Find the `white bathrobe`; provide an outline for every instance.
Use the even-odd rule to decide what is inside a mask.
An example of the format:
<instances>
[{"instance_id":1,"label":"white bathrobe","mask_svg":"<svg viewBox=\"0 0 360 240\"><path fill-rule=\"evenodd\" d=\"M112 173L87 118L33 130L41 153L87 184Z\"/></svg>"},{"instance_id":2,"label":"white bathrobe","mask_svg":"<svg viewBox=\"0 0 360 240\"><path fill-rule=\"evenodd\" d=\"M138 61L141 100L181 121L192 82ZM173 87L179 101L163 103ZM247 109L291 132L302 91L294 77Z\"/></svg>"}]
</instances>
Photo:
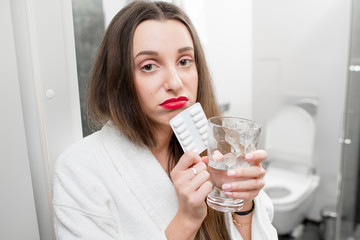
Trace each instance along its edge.
<instances>
[{"instance_id":1,"label":"white bathrobe","mask_svg":"<svg viewBox=\"0 0 360 240\"><path fill-rule=\"evenodd\" d=\"M53 199L55 232L58 240L87 239L102 240L113 239L111 240L152 239L157 240L166 239L165 229L176 214L178 206L176 194L174 187L168 176L154 156L147 148L137 146L119 133L113 126L105 125L101 130L83 139L66 150L57 160L53 178ZM252 240L270 240L277 239L276 231L271 223L273 216L273 208L270 200L262 190L255 200L256 205L252 221ZM230 214L226 214L227 227L232 239L243 239L232 222Z\"/></svg>"}]
</instances>

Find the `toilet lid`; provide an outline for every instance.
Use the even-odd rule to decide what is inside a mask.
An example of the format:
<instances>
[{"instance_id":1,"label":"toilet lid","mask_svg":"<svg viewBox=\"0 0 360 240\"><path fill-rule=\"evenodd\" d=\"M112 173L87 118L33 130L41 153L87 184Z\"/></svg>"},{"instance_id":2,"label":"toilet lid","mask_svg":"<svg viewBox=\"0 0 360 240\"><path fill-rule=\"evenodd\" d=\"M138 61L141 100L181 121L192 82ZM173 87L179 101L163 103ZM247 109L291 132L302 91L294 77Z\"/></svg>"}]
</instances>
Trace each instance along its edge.
<instances>
[{"instance_id":1,"label":"toilet lid","mask_svg":"<svg viewBox=\"0 0 360 240\"><path fill-rule=\"evenodd\" d=\"M310 114L300 107L296 106L287 106L278 113L274 118L270 120L265 129L265 148L267 151L270 159L276 159L284 161L294 162L312 166L312 158L315 134L315 124L313 119Z\"/></svg>"}]
</instances>

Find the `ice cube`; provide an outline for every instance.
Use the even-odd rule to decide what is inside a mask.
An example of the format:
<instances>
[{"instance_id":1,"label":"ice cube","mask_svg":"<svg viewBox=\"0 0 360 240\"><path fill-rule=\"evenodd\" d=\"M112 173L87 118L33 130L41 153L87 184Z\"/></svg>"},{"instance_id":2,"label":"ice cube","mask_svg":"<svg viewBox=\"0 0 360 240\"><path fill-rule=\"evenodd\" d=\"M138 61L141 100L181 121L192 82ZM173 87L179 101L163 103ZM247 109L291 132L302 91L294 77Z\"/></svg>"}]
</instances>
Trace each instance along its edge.
<instances>
[{"instance_id":1,"label":"ice cube","mask_svg":"<svg viewBox=\"0 0 360 240\"><path fill-rule=\"evenodd\" d=\"M224 160L224 156L223 155L219 150L215 150L212 156L214 161L217 162L222 162Z\"/></svg>"},{"instance_id":2,"label":"ice cube","mask_svg":"<svg viewBox=\"0 0 360 240\"><path fill-rule=\"evenodd\" d=\"M244 161L240 162L238 162L234 165L229 168L230 169L234 169L245 168L250 167L250 164L248 162Z\"/></svg>"},{"instance_id":3,"label":"ice cube","mask_svg":"<svg viewBox=\"0 0 360 240\"><path fill-rule=\"evenodd\" d=\"M231 145L232 145L239 142L240 140L240 136L239 132L233 130L230 130L226 131L225 137L225 141L229 143Z\"/></svg>"},{"instance_id":4,"label":"ice cube","mask_svg":"<svg viewBox=\"0 0 360 240\"><path fill-rule=\"evenodd\" d=\"M230 169L246 168L251 166L248 161L245 160L243 155L239 156L236 159L236 164L233 165Z\"/></svg>"},{"instance_id":5,"label":"ice cube","mask_svg":"<svg viewBox=\"0 0 360 240\"><path fill-rule=\"evenodd\" d=\"M247 153L251 152L256 150L256 147L254 143L250 143L250 144L246 146L245 151Z\"/></svg>"},{"instance_id":6,"label":"ice cube","mask_svg":"<svg viewBox=\"0 0 360 240\"><path fill-rule=\"evenodd\" d=\"M231 147L231 152L236 155L237 155L241 152L240 151L238 144L240 139L238 138L240 137L238 133L235 131L228 130L227 132L226 130L225 140Z\"/></svg>"},{"instance_id":7,"label":"ice cube","mask_svg":"<svg viewBox=\"0 0 360 240\"><path fill-rule=\"evenodd\" d=\"M223 119L222 123L222 127L231 128L232 128L232 124L233 125L231 120L229 119Z\"/></svg>"},{"instance_id":8,"label":"ice cube","mask_svg":"<svg viewBox=\"0 0 360 240\"><path fill-rule=\"evenodd\" d=\"M231 149L232 153L236 155L236 157L238 157L244 154L245 147L240 143L237 143L233 144Z\"/></svg>"},{"instance_id":9,"label":"ice cube","mask_svg":"<svg viewBox=\"0 0 360 240\"><path fill-rule=\"evenodd\" d=\"M221 162L217 162L210 160L208 164L211 167L218 170L223 170L227 171L228 170L228 166L222 161Z\"/></svg>"},{"instance_id":10,"label":"ice cube","mask_svg":"<svg viewBox=\"0 0 360 240\"><path fill-rule=\"evenodd\" d=\"M235 155L232 153L228 153L224 155L224 160L223 160L226 165L230 168L232 166L236 164L236 155Z\"/></svg>"}]
</instances>

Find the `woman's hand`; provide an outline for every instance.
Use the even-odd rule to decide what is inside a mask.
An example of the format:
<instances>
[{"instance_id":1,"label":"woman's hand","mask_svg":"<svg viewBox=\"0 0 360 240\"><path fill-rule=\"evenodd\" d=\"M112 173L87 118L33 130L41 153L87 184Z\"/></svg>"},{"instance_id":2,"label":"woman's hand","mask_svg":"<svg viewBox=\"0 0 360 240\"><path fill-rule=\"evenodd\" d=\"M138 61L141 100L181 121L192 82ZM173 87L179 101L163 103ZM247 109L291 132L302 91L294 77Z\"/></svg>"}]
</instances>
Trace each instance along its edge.
<instances>
[{"instance_id":1,"label":"woman's hand","mask_svg":"<svg viewBox=\"0 0 360 240\"><path fill-rule=\"evenodd\" d=\"M210 176L206 164L209 158L205 157L202 158L194 152L186 152L179 160L179 161L173 169L170 174L173 183L178 197L178 212L168 226L165 232L167 239L182 239L187 240L195 238L196 234L207 214L207 207L205 202L205 198L212 189L213 185L208 181Z\"/></svg>"},{"instance_id":2,"label":"woman's hand","mask_svg":"<svg viewBox=\"0 0 360 240\"><path fill-rule=\"evenodd\" d=\"M205 200L207 195L211 191L213 186L209 180L208 182L210 176L205 163L207 162L207 157L202 158L195 153L191 152L186 152L180 159L179 161L172 171L170 175L176 190L178 198L178 202L179 206L178 213L192 221L197 222L201 224L205 217L207 213L207 209Z\"/></svg>"},{"instance_id":3,"label":"woman's hand","mask_svg":"<svg viewBox=\"0 0 360 240\"><path fill-rule=\"evenodd\" d=\"M195 153L191 152L186 152L180 159L179 161L171 172L170 175L175 187L176 192L178 197L179 205L178 213L179 213L193 221L198 221L201 225L201 223L205 218L207 213L206 209L206 204L205 200L207 195L211 192L213 186L209 180L210 175L204 162L207 162L207 157L202 158Z\"/></svg>"},{"instance_id":4,"label":"woman's hand","mask_svg":"<svg viewBox=\"0 0 360 240\"><path fill-rule=\"evenodd\" d=\"M244 168L231 170L227 171L227 176L231 182L224 183L222 186L222 189L227 196L233 198L239 199L243 199L245 203L250 201L254 199L258 194L265 184L263 179L265 174L265 170L261 167L261 163L267 158L267 153L263 150L257 150L246 155L245 158L248 162L252 162L252 166L248 168Z\"/></svg>"}]
</instances>

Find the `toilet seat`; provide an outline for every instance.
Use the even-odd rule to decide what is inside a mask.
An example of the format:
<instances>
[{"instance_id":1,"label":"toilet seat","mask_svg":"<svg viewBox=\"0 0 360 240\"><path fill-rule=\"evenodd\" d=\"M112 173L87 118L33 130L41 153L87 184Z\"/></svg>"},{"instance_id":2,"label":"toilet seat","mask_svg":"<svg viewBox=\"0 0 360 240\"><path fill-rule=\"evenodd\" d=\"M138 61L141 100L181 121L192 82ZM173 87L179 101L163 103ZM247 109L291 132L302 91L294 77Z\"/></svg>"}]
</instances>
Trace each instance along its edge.
<instances>
[{"instance_id":1,"label":"toilet seat","mask_svg":"<svg viewBox=\"0 0 360 240\"><path fill-rule=\"evenodd\" d=\"M302 108L294 105L285 106L281 111L279 111L276 115L267 125L265 139L265 149L267 150L269 158L269 164L265 178L265 191L268 191L270 195L274 189L284 189L284 192L290 193L285 196L277 198L271 198L276 209L280 211L284 211L298 207L314 190L318 185L319 181L319 177L313 174L313 150L315 135L315 124L311 115Z\"/></svg>"},{"instance_id":2,"label":"toilet seat","mask_svg":"<svg viewBox=\"0 0 360 240\"><path fill-rule=\"evenodd\" d=\"M274 167L270 166L267 168L267 172L264 179L266 183L264 191L268 193L269 197L271 198L275 208L279 211L288 211L297 208L306 199L310 196L319 184L319 176L313 175L310 170L306 173L302 171L297 172L284 169L278 167ZM272 195L271 191L282 188L289 192L286 196L275 198L270 196Z\"/></svg>"},{"instance_id":3,"label":"toilet seat","mask_svg":"<svg viewBox=\"0 0 360 240\"><path fill-rule=\"evenodd\" d=\"M283 107L267 124L265 130L265 149L268 154L266 173L264 178L265 184L264 190L269 196L274 206L274 216L273 223L279 234L288 234L308 216L315 197L314 191L318 187L320 178L316 175L314 170L313 155L315 136L315 122L311 115L304 109L295 105Z\"/></svg>"}]
</instances>

